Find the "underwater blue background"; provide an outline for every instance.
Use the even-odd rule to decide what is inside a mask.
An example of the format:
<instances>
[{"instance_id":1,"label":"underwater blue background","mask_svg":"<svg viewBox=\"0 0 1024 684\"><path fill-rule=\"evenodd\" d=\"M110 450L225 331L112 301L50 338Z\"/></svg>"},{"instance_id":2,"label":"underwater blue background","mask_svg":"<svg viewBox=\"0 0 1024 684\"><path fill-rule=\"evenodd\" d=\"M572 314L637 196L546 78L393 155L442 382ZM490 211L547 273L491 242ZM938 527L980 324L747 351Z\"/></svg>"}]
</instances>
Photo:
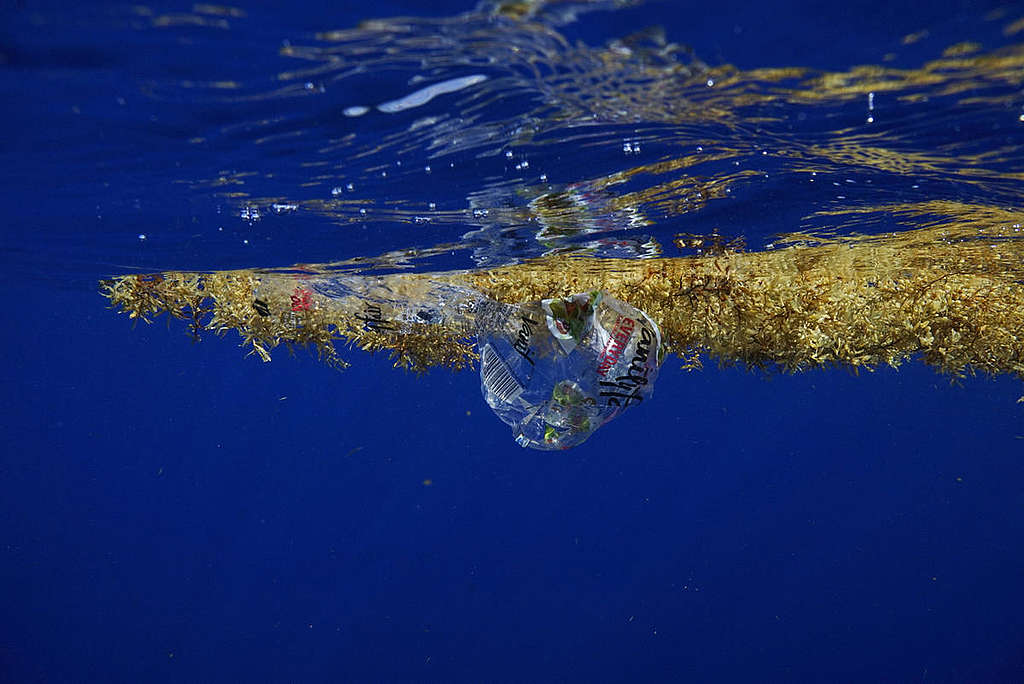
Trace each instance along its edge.
<instances>
[{"instance_id":1,"label":"underwater blue background","mask_svg":"<svg viewBox=\"0 0 1024 684\"><path fill-rule=\"evenodd\" d=\"M247 57L282 40L392 14L445 16L469 9L471 3L243 3L250 31L169 49L110 21L107 6L25 2L4 4L0 20L1 123L3 391L0 395L0 680L12 682L620 681L1011 682L1024 681L1024 431L1019 380L970 378L956 385L918 364L857 375L838 370L783 375L714 368L685 373L674 356L664 363L653 399L606 426L581 447L561 453L523 451L482 400L477 373L435 371L419 376L393 369L386 356L347 351L353 367L339 374L302 352L263 363L238 348L234 334L192 344L180 322L133 325L96 293L96 280L129 270L286 265L344 254L403 244L397 228L344 231L301 216L262 228L260 245L217 234L216 202L188 194L177 168L208 164L186 145L187 126L144 124L157 103L127 113L116 98L135 95L134 79L157 73L233 70L243 78L264 68ZM785 4L662 3L591 15L564 32L591 44L655 22L709 63L837 68L875 62L898 46L908 65L923 61L900 38L925 28L940 46L999 33L977 19L996 3ZM764 237L793 228L769 206L747 206L746 234ZM167 3L157 11L189 11L190 3Z\"/></svg>"}]
</instances>

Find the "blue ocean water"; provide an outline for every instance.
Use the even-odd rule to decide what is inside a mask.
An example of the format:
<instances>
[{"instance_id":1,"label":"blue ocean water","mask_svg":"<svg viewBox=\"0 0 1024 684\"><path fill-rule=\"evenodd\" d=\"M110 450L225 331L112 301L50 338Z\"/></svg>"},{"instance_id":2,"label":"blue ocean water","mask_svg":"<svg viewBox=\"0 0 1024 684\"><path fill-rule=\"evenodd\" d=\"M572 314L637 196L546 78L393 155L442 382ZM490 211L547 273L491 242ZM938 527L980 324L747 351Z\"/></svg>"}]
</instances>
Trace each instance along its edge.
<instances>
[{"instance_id":1,"label":"blue ocean water","mask_svg":"<svg viewBox=\"0 0 1024 684\"><path fill-rule=\"evenodd\" d=\"M193 343L179 322L132 325L95 292L101 277L173 269L208 270L367 260L367 272L491 267L561 250L637 258L681 253L674 236L718 232L760 250L788 231L826 229L879 233L907 228L895 215L830 213L900 201L982 201L1020 213L1024 140L1022 77L991 65L1020 43L1021 8L995 2L719 5L552 2L521 24L494 16L495 3L242 3L234 7L169 2L147 5L35 3L6 4L0 15L0 86L7 96L0 150L5 219L0 241L5 367L0 472L0 677L5 681L601 681L1014 682L1023 680L1024 470L1019 379L970 377L956 383L919 364L855 375L840 369L792 375L721 367L686 373L674 357L664 363L654 397L571 451L523 451L483 402L476 372L402 373L384 356L346 350L353 367L339 374L302 352L263 364L228 337ZM897 89L817 99L830 73L866 79L861 64L909 74ZM486 77L407 109L385 108L432 83ZM957 80L952 65L922 66L977 51L991 70ZM682 171L665 161L706 152L708 159ZM876 155L854 160L837 152L855 142ZM781 82L762 75L768 68L806 70ZM542 190L562 203L542 212L534 200Z\"/></svg>"}]
</instances>

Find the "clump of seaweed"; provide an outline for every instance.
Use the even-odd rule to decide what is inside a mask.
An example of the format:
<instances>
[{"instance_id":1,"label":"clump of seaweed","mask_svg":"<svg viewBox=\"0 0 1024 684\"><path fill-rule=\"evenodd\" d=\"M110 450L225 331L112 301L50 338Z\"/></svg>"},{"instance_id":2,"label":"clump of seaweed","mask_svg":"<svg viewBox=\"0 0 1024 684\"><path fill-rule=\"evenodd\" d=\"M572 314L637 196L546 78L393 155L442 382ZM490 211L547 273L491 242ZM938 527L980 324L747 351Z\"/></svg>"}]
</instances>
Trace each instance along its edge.
<instances>
[{"instance_id":1,"label":"clump of seaweed","mask_svg":"<svg viewBox=\"0 0 1024 684\"><path fill-rule=\"evenodd\" d=\"M372 352L389 349L395 367L416 372L422 372L437 365L454 371L470 367L477 357L473 347L473 341L460 336L461 332L448 327L423 324L415 324L399 335L391 335L374 331L368 331L351 338L360 349Z\"/></svg>"},{"instance_id":2,"label":"clump of seaweed","mask_svg":"<svg viewBox=\"0 0 1024 684\"><path fill-rule=\"evenodd\" d=\"M349 365L338 353L336 343L342 342L370 352L388 350L396 366L419 373L435 365L457 370L471 365L476 357L470 340L465 339L465 330L451 325L406 324L400 325L359 314L365 307L365 302L333 298L319 294L301 279L251 271L230 271L209 273L169 272L160 274L128 275L101 281L101 293L130 318L146 321L162 313L188 321L195 339L204 331L222 336L232 330L238 331L244 346L264 361L271 361L271 351L282 344L290 349L305 348L314 350L320 360L337 369L344 369Z\"/></svg>"},{"instance_id":3,"label":"clump of seaweed","mask_svg":"<svg viewBox=\"0 0 1024 684\"><path fill-rule=\"evenodd\" d=\"M334 346L340 341L370 352L389 350L396 366L419 372L435 365L460 370L475 362L471 316L464 300L437 297L438 287L510 304L600 289L647 312L660 325L667 348L684 359L684 368L700 368L705 357L727 364L788 371L834 366L869 370L881 365L896 367L914 357L954 377L975 373L1024 375L1024 242L1000 214L985 224L944 225L879 237L792 237L787 247L759 252L717 250L706 256L639 261L555 256L516 265L482 271L372 276L360 290L358 277L348 276L342 295L320 284L333 282L331 274L306 266L302 274L252 271L127 275L102 282L102 290L113 305L133 318L147 320L162 312L187 321L193 333L238 331L244 344L266 361L277 345L313 348L324 362L341 369L347 365ZM425 308L443 315L417 317Z\"/></svg>"},{"instance_id":4,"label":"clump of seaweed","mask_svg":"<svg viewBox=\"0 0 1024 684\"><path fill-rule=\"evenodd\" d=\"M181 272L173 273L132 275L101 281L100 285L101 293L131 318L149 323L151 318L166 312L169 316L189 321L193 336L205 327L201 320L210 312L204 303L207 298L203 291L200 274Z\"/></svg>"},{"instance_id":5,"label":"clump of seaweed","mask_svg":"<svg viewBox=\"0 0 1024 684\"><path fill-rule=\"evenodd\" d=\"M815 247L798 245L757 253L726 253L706 257L635 262L551 259L465 276L489 297L508 302L563 295L586 288L600 288L646 311L661 327L669 349L683 356L688 366L698 368L700 355L753 368L777 368L790 372L829 366L871 369L880 365L898 366L913 357L956 376L978 372L1024 374L1024 242L997 226L963 240L951 239L949 228L910 231L881 238L820 239Z\"/></svg>"}]
</instances>

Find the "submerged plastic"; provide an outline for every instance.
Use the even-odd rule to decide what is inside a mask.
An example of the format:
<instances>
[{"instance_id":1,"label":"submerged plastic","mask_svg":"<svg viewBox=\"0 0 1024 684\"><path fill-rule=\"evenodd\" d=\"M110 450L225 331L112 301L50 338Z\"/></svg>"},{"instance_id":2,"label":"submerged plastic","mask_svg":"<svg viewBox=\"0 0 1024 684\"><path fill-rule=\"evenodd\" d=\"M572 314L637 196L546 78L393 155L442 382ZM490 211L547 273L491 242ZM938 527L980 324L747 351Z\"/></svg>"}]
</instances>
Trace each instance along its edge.
<instances>
[{"instance_id":1,"label":"submerged plastic","mask_svg":"<svg viewBox=\"0 0 1024 684\"><path fill-rule=\"evenodd\" d=\"M644 312L601 291L510 306L486 301L477 313L482 394L490 407L512 429L520 446L538 449L566 449L584 442L595 431L627 409L651 397L662 354L660 329Z\"/></svg>"}]
</instances>

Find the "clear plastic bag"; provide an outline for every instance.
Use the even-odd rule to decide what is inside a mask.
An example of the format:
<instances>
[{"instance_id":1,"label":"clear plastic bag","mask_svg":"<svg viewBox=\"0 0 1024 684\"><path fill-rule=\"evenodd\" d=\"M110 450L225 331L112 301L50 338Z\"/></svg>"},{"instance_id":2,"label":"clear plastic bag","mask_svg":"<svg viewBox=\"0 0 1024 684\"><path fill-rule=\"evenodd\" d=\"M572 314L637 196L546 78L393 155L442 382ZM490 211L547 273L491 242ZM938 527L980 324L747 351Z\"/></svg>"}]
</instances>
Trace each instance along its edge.
<instances>
[{"instance_id":1,"label":"clear plastic bag","mask_svg":"<svg viewBox=\"0 0 1024 684\"><path fill-rule=\"evenodd\" d=\"M599 291L565 297L509 306L486 301L477 313L482 393L489 406L513 431L520 446L538 449L566 449L584 442L592 433L630 407L650 398L663 352L659 327L641 310Z\"/></svg>"}]
</instances>

